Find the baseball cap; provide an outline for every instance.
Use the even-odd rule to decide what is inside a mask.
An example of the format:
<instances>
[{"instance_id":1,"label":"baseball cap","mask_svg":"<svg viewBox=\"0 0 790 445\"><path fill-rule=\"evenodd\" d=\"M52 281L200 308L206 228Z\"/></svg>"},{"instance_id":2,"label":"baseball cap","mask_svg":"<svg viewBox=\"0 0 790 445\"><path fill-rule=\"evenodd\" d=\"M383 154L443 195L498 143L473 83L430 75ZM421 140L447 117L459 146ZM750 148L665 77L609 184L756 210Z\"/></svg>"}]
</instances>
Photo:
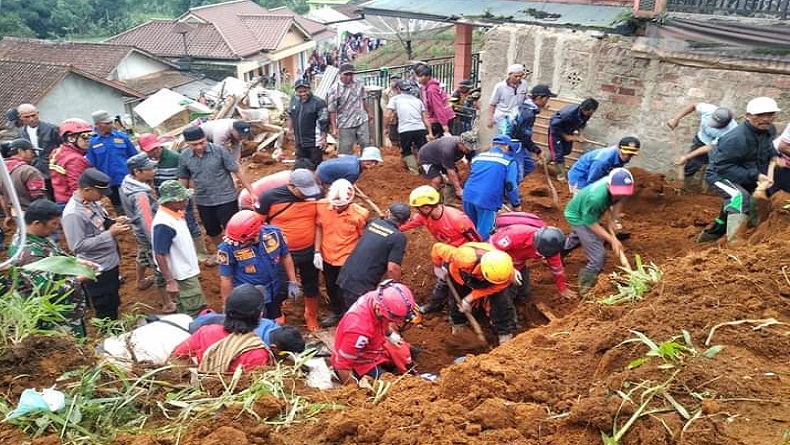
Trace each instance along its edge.
<instances>
[{"instance_id":1,"label":"baseball cap","mask_svg":"<svg viewBox=\"0 0 790 445\"><path fill-rule=\"evenodd\" d=\"M246 283L233 289L225 303L225 314L227 318L246 319L259 318L264 307L264 294L254 285Z\"/></svg>"},{"instance_id":2,"label":"baseball cap","mask_svg":"<svg viewBox=\"0 0 790 445\"><path fill-rule=\"evenodd\" d=\"M512 143L513 141L511 137L505 134L499 134L495 136L494 135L493 141L492 139L493 144L502 144L507 145Z\"/></svg>"},{"instance_id":3,"label":"baseball cap","mask_svg":"<svg viewBox=\"0 0 790 445\"><path fill-rule=\"evenodd\" d=\"M380 151L378 147L372 146L368 146L363 149L360 156L359 161L375 161L383 164L383 159Z\"/></svg>"},{"instance_id":4,"label":"baseball cap","mask_svg":"<svg viewBox=\"0 0 790 445\"><path fill-rule=\"evenodd\" d=\"M237 120L233 122L233 129L240 133L244 137L249 136L251 131L251 127L249 123L245 121L241 120Z\"/></svg>"},{"instance_id":5,"label":"baseball cap","mask_svg":"<svg viewBox=\"0 0 790 445\"><path fill-rule=\"evenodd\" d=\"M618 145L620 150L622 150L623 154L632 155L638 155L641 146L641 142L637 138L632 136L628 136L621 139Z\"/></svg>"},{"instance_id":6,"label":"baseball cap","mask_svg":"<svg viewBox=\"0 0 790 445\"><path fill-rule=\"evenodd\" d=\"M355 66L349 63L343 63L345 64L341 64L339 68L339 72L342 74L351 72L352 74L355 70Z\"/></svg>"},{"instance_id":7,"label":"baseball cap","mask_svg":"<svg viewBox=\"0 0 790 445\"><path fill-rule=\"evenodd\" d=\"M511 64L507 69L507 74L522 72L526 72L525 71L524 65L520 64L516 63L518 64Z\"/></svg>"},{"instance_id":8,"label":"baseball cap","mask_svg":"<svg viewBox=\"0 0 790 445\"><path fill-rule=\"evenodd\" d=\"M192 197L194 191L185 187L177 180L167 180L162 183L159 188L159 196L158 203L163 204L176 201L185 201Z\"/></svg>"},{"instance_id":9,"label":"baseball cap","mask_svg":"<svg viewBox=\"0 0 790 445\"><path fill-rule=\"evenodd\" d=\"M110 188L110 177L102 172L95 168L87 168L79 178L79 186L82 188L88 187L98 189L104 196L108 196L113 192Z\"/></svg>"},{"instance_id":10,"label":"baseball cap","mask_svg":"<svg viewBox=\"0 0 790 445\"><path fill-rule=\"evenodd\" d=\"M202 128L195 126L189 126L183 130L182 134L184 138L184 140L188 142L192 141L196 141L206 138L205 134Z\"/></svg>"},{"instance_id":11,"label":"baseball cap","mask_svg":"<svg viewBox=\"0 0 790 445\"><path fill-rule=\"evenodd\" d=\"M23 138L19 138L9 142L7 150L7 155L10 156L17 154L21 150L36 150L32 144L29 140Z\"/></svg>"},{"instance_id":12,"label":"baseball cap","mask_svg":"<svg viewBox=\"0 0 790 445\"><path fill-rule=\"evenodd\" d=\"M127 159L126 163L127 169L131 172L136 169L141 170L148 170L155 169L158 163L150 159L146 153L139 153Z\"/></svg>"},{"instance_id":13,"label":"baseball cap","mask_svg":"<svg viewBox=\"0 0 790 445\"><path fill-rule=\"evenodd\" d=\"M94 123L104 123L113 122L113 118L111 114L107 111L103 110L98 110L92 113L92 118Z\"/></svg>"},{"instance_id":14,"label":"baseball cap","mask_svg":"<svg viewBox=\"0 0 790 445\"><path fill-rule=\"evenodd\" d=\"M473 82L469 79L464 79L459 82L459 87L471 88L474 86Z\"/></svg>"},{"instance_id":15,"label":"baseball cap","mask_svg":"<svg viewBox=\"0 0 790 445\"><path fill-rule=\"evenodd\" d=\"M767 97L759 97L749 101L746 108L746 112L753 115L769 113L775 113L781 111L774 99Z\"/></svg>"},{"instance_id":16,"label":"baseball cap","mask_svg":"<svg viewBox=\"0 0 790 445\"><path fill-rule=\"evenodd\" d=\"M315 197L321 194L321 190L317 185L313 174L310 170L304 169L297 169L292 171L290 178L290 184L298 189L301 193L307 197Z\"/></svg>"},{"instance_id":17,"label":"baseball cap","mask_svg":"<svg viewBox=\"0 0 790 445\"><path fill-rule=\"evenodd\" d=\"M311 85L309 81L303 78L298 78L294 84L294 89L296 89L302 87L311 88Z\"/></svg>"},{"instance_id":18,"label":"baseball cap","mask_svg":"<svg viewBox=\"0 0 790 445\"><path fill-rule=\"evenodd\" d=\"M710 114L707 120L707 125L712 128L719 129L726 127L730 123L732 119L732 112L728 108L724 107L718 107L714 112Z\"/></svg>"},{"instance_id":19,"label":"baseball cap","mask_svg":"<svg viewBox=\"0 0 790 445\"><path fill-rule=\"evenodd\" d=\"M550 86L543 84L536 84L532 89L529 96L536 97L557 97L557 94L550 90Z\"/></svg>"},{"instance_id":20,"label":"baseball cap","mask_svg":"<svg viewBox=\"0 0 790 445\"><path fill-rule=\"evenodd\" d=\"M610 173L608 177L608 186L610 194L617 196L628 196L633 194L634 188L634 180L630 171L624 168L615 168Z\"/></svg>"},{"instance_id":21,"label":"baseball cap","mask_svg":"<svg viewBox=\"0 0 790 445\"><path fill-rule=\"evenodd\" d=\"M142 151L147 153L151 151L157 147L162 147L165 142L156 135L152 133L145 133L140 135L138 139L138 143Z\"/></svg>"},{"instance_id":22,"label":"baseball cap","mask_svg":"<svg viewBox=\"0 0 790 445\"><path fill-rule=\"evenodd\" d=\"M15 123L19 121L20 117L19 116L18 110L15 108L11 108L6 112L5 117L6 121L9 122Z\"/></svg>"},{"instance_id":23,"label":"baseball cap","mask_svg":"<svg viewBox=\"0 0 790 445\"><path fill-rule=\"evenodd\" d=\"M407 221L411 216L411 211L410 207L406 204L402 203L394 203L389 206L388 210L392 217L396 219L397 222L402 223Z\"/></svg>"}]
</instances>

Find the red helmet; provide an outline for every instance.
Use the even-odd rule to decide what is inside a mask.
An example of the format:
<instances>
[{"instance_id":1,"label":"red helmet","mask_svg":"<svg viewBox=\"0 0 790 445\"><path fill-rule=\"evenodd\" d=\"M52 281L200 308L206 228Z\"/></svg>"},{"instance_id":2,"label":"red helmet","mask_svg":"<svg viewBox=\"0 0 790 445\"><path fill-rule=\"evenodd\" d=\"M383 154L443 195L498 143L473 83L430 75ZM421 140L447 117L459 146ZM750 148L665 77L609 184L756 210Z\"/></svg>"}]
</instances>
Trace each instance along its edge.
<instances>
[{"instance_id":1,"label":"red helmet","mask_svg":"<svg viewBox=\"0 0 790 445\"><path fill-rule=\"evenodd\" d=\"M263 222L260 216L255 212L251 210L241 210L231 217L227 224L225 231L226 238L234 242L241 243L245 243L255 238L258 234L261 226Z\"/></svg>"},{"instance_id":2,"label":"red helmet","mask_svg":"<svg viewBox=\"0 0 790 445\"><path fill-rule=\"evenodd\" d=\"M76 134L94 131L92 127L87 121L77 118L70 118L65 120L61 123L59 127L59 132L62 139L68 134Z\"/></svg>"},{"instance_id":3,"label":"red helmet","mask_svg":"<svg viewBox=\"0 0 790 445\"><path fill-rule=\"evenodd\" d=\"M377 295L375 301L375 306L382 317L390 322L397 323L410 322L414 314L415 304L412 293L406 285L392 280L386 280L379 285Z\"/></svg>"}]
</instances>

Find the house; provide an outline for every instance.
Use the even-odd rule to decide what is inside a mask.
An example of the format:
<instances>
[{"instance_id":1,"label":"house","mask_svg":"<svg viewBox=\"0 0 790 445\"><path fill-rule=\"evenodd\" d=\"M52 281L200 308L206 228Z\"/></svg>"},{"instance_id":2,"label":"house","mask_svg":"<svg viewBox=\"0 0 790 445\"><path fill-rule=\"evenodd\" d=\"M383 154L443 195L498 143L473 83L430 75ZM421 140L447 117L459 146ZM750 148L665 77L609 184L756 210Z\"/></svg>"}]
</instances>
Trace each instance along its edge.
<instances>
[{"instance_id":1,"label":"house","mask_svg":"<svg viewBox=\"0 0 790 445\"><path fill-rule=\"evenodd\" d=\"M264 75L280 77L285 71L291 76L308 65L310 56L316 47L316 37L325 38L331 31L324 26L298 16L286 9L268 10L249 0L236 0L222 3L192 8L174 20L153 19L108 39L108 43L131 45L174 62L187 63L194 69L204 72L209 77L219 80L229 76L245 80Z\"/></svg>"},{"instance_id":2,"label":"house","mask_svg":"<svg viewBox=\"0 0 790 445\"><path fill-rule=\"evenodd\" d=\"M5 110L15 107L23 103L30 103L36 105L43 120L57 124L68 118L75 117L90 121L91 113L99 109L104 109L115 115L131 114L131 105L143 99L144 95L117 82L105 79L71 65L25 61L0 60L0 78L5 79L0 84L0 109Z\"/></svg>"}]
</instances>

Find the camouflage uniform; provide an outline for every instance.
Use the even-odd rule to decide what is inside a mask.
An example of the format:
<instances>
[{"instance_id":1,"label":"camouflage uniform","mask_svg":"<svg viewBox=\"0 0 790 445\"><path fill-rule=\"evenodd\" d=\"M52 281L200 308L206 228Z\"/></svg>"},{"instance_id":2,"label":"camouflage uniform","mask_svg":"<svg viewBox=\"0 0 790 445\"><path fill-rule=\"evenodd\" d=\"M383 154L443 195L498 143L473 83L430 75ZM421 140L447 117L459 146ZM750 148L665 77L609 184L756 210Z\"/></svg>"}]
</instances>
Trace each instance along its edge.
<instances>
[{"instance_id":1,"label":"camouflage uniform","mask_svg":"<svg viewBox=\"0 0 790 445\"><path fill-rule=\"evenodd\" d=\"M79 337L84 337L86 333L84 318L86 307L86 302L81 283L76 277L66 277L50 273L36 272L27 272L20 270L20 276L22 280L20 291L23 295L31 295L34 288L44 292L54 283L64 280L58 289L53 289L52 295L61 300L60 303L72 304L75 308L63 314L66 327ZM51 256L69 256L60 249L53 241L44 237L29 234L16 265L23 266ZM19 236L17 232L11 243L8 254L12 256L19 248Z\"/></svg>"}]
</instances>

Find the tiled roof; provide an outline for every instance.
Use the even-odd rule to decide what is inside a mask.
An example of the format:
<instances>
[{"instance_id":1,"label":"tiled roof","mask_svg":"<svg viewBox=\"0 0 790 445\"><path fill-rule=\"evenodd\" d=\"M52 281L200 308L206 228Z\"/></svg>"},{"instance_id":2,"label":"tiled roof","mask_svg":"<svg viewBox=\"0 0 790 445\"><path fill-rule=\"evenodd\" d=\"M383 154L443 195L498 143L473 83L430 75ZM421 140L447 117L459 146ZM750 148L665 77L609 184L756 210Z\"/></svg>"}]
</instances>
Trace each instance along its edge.
<instances>
[{"instance_id":1,"label":"tiled roof","mask_svg":"<svg viewBox=\"0 0 790 445\"><path fill-rule=\"evenodd\" d=\"M135 49L131 46L102 43L89 43L83 42L57 41L4 37L0 42L0 59L20 61L41 62L57 64L69 64L83 71L88 72L100 77L107 78L124 58Z\"/></svg>"},{"instance_id":2,"label":"tiled roof","mask_svg":"<svg viewBox=\"0 0 790 445\"><path fill-rule=\"evenodd\" d=\"M197 80L197 78L174 70L165 70L145 76L136 78L128 81L122 82L127 86L146 95L150 95L164 88L172 89Z\"/></svg>"},{"instance_id":3,"label":"tiled roof","mask_svg":"<svg viewBox=\"0 0 790 445\"><path fill-rule=\"evenodd\" d=\"M251 49L250 54L261 50L268 51L276 50L288 30L292 28L294 21L292 17L281 15L262 14L252 15L238 15L237 18L247 32L254 37L254 40L247 38L246 41Z\"/></svg>"},{"instance_id":4,"label":"tiled roof","mask_svg":"<svg viewBox=\"0 0 790 445\"><path fill-rule=\"evenodd\" d=\"M121 44L133 45L160 56L171 57L181 57L185 55L183 36L176 31L185 29L185 24L163 19L154 19L110 38L107 42ZM214 25L201 23L196 24L192 23L189 31L185 33L188 54L193 57L215 59L237 59L241 58L230 47Z\"/></svg>"},{"instance_id":5,"label":"tiled roof","mask_svg":"<svg viewBox=\"0 0 790 445\"><path fill-rule=\"evenodd\" d=\"M266 14L267 10L254 2L247 0L239 0L193 8L183 15L179 19L192 15L214 25L225 41L232 49L234 53L242 57L250 55L263 49L258 44L258 35L251 35L249 28L244 25L241 16ZM260 30L255 34L262 34L269 31L265 28Z\"/></svg>"}]
</instances>

